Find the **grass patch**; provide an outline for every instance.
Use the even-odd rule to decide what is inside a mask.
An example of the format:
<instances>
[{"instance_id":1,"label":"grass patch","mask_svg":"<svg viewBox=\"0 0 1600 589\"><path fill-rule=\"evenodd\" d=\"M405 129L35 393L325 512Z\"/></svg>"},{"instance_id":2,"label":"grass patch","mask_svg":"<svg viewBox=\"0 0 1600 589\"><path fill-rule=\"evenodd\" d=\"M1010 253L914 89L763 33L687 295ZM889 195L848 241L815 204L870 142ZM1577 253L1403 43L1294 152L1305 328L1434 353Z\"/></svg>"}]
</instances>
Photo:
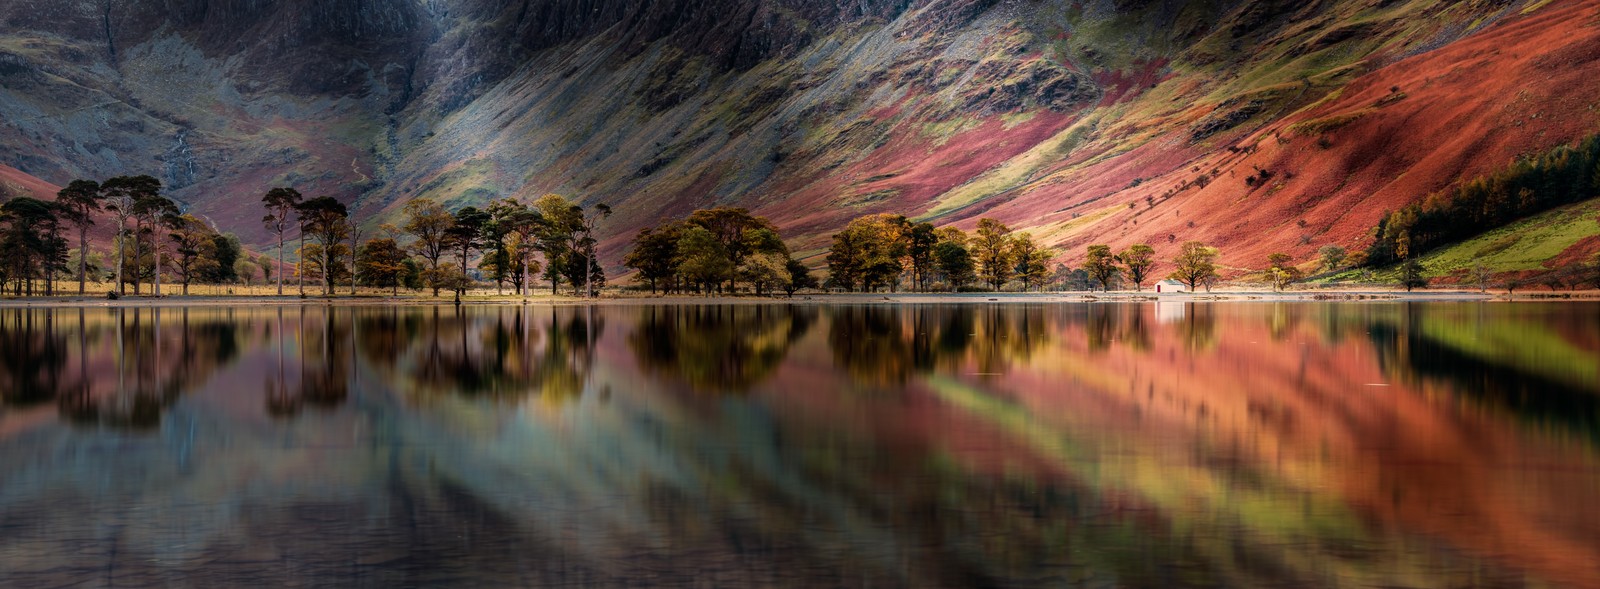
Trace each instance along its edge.
<instances>
[{"instance_id":1,"label":"grass patch","mask_svg":"<svg viewBox=\"0 0 1600 589\"><path fill-rule=\"evenodd\" d=\"M1294 134L1305 136L1324 134L1346 126L1375 111L1371 107L1351 112L1342 113L1296 123L1288 127L1288 131Z\"/></svg>"},{"instance_id":2,"label":"grass patch","mask_svg":"<svg viewBox=\"0 0 1600 589\"><path fill-rule=\"evenodd\" d=\"M1034 118L1039 110L1031 109L1026 111L1015 113L1009 113L1001 115L1002 124L1004 129L1010 130L1017 126L1027 122Z\"/></svg>"},{"instance_id":3,"label":"grass patch","mask_svg":"<svg viewBox=\"0 0 1600 589\"><path fill-rule=\"evenodd\" d=\"M1533 216L1462 242L1431 251L1422 258L1424 265L1443 274L1454 268L1466 268L1481 262L1493 271L1501 272L1545 269L1544 264L1584 238L1600 234L1600 198L1594 198Z\"/></svg>"},{"instance_id":4,"label":"grass patch","mask_svg":"<svg viewBox=\"0 0 1600 589\"><path fill-rule=\"evenodd\" d=\"M956 117L941 121L923 124L919 132L922 136L933 140L935 145L942 145L951 138L965 131L977 128L981 123L978 119Z\"/></svg>"},{"instance_id":5,"label":"grass patch","mask_svg":"<svg viewBox=\"0 0 1600 589\"><path fill-rule=\"evenodd\" d=\"M1397 91L1386 95L1373 103L1373 107L1382 107L1402 100L1408 97L1407 93L1401 91Z\"/></svg>"},{"instance_id":6,"label":"grass patch","mask_svg":"<svg viewBox=\"0 0 1600 589\"><path fill-rule=\"evenodd\" d=\"M1529 14L1551 3L1553 0L1538 0L1531 3L1522 10L1520 14Z\"/></svg>"}]
</instances>

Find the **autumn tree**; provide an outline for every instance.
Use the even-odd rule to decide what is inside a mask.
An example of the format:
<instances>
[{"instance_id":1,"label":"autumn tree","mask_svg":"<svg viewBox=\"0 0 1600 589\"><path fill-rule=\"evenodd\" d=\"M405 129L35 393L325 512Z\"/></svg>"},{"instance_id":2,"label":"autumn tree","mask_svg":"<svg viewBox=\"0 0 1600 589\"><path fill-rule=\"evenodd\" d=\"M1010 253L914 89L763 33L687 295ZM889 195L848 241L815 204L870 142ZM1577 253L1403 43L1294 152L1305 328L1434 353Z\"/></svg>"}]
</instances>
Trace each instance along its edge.
<instances>
[{"instance_id":1,"label":"autumn tree","mask_svg":"<svg viewBox=\"0 0 1600 589\"><path fill-rule=\"evenodd\" d=\"M787 290L791 277L788 265L790 259L786 253L768 252L759 252L748 255L738 271L741 279L749 283L756 294L760 295L779 290Z\"/></svg>"},{"instance_id":2,"label":"autumn tree","mask_svg":"<svg viewBox=\"0 0 1600 589\"><path fill-rule=\"evenodd\" d=\"M1110 246L1101 244L1087 246L1085 259L1082 268L1092 280L1100 284L1103 291L1111 291L1111 284L1121 270L1119 266L1117 256L1113 255Z\"/></svg>"},{"instance_id":3,"label":"autumn tree","mask_svg":"<svg viewBox=\"0 0 1600 589\"><path fill-rule=\"evenodd\" d=\"M913 288L917 290L927 290L930 275L933 271L935 263L934 251L940 240L936 229L931 223L925 222L910 224L905 235L906 252L912 274Z\"/></svg>"},{"instance_id":4,"label":"autumn tree","mask_svg":"<svg viewBox=\"0 0 1600 589\"><path fill-rule=\"evenodd\" d=\"M976 280L975 265L968 247L968 237L960 229L952 227L936 229L937 242L933 252L933 266L951 290L958 290Z\"/></svg>"},{"instance_id":5,"label":"autumn tree","mask_svg":"<svg viewBox=\"0 0 1600 589\"><path fill-rule=\"evenodd\" d=\"M1291 256L1283 253L1274 253L1269 255L1269 266L1267 271L1268 277L1273 286L1274 290L1280 291L1301 278L1301 271L1293 265Z\"/></svg>"},{"instance_id":6,"label":"autumn tree","mask_svg":"<svg viewBox=\"0 0 1600 589\"><path fill-rule=\"evenodd\" d=\"M783 289L790 298L799 290L818 287L819 283L816 277L806 265L798 260L790 258L785 262L788 275L788 280Z\"/></svg>"},{"instance_id":7,"label":"autumn tree","mask_svg":"<svg viewBox=\"0 0 1600 589\"><path fill-rule=\"evenodd\" d=\"M295 225L290 219L295 216L298 207L303 200L302 194L292 188L277 187L270 190L263 196L262 201L267 213L263 218L263 223L268 230L278 237L278 266L284 266L283 256L285 249L285 236L288 230ZM280 272L277 281L277 295L283 296L283 279ZM271 280L271 271L267 269L265 279Z\"/></svg>"},{"instance_id":8,"label":"autumn tree","mask_svg":"<svg viewBox=\"0 0 1600 589\"><path fill-rule=\"evenodd\" d=\"M119 293L126 294L125 279L133 278L136 295L138 291L138 274L141 270L138 236L128 234L128 221L138 215L136 203L160 194L160 181L149 175L140 176L119 176L107 180L100 186L104 196L105 207L118 220L117 241L116 280ZM125 278L124 267L128 264L125 250L128 239L132 239L134 246L134 262L135 276Z\"/></svg>"},{"instance_id":9,"label":"autumn tree","mask_svg":"<svg viewBox=\"0 0 1600 589\"><path fill-rule=\"evenodd\" d=\"M715 209L697 210L684 218L641 230L624 258L624 265L639 271L639 278L649 283L652 293L659 291L674 292L691 285L696 292L733 292L741 283L748 284L758 295L778 290L789 290L794 279L789 249L769 219L750 214L747 209L720 207Z\"/></svg>"},{"instance_id":10,"label":"autumn tree","mask_svg":"<svg viewBox=\"0 0 1600 589\"><path fill-rule=\"evenodd\" d=\"M696 285L697 290L703 288L708 293L723 283L735 268L724 246L715 233L699 225L688 225L681 232L676 249L676 270L688 283Z\"/></svg>"},{"instance_id":11,"label":"autumn tree","mask_svg":"<svg viewBox=\"0 0 1600 589\"><path fill-rule=\"evenodd\" d=\"M237 263L244 254L243 246L238 236L231 233L220 233L213 231L209 234L213 242L214 252L213 256L217 264L213 266L208 266L199 276L199 281L214 284L220 284L232 282L239 278L237 270Z\"/></svg>"},{"instance_id":12,"label":"autumn tree","mask_svg":"<svg viewBox=\"0 0 1600 589\"><path fill-rule=\"evenodd\" d=\"M984 217L978 223L972 247L981 277L992 289L997 290L1012 277L1014 267L1010 237L1011 229L999 221Z\"/></svg>"},{"instance_id":13,"label":"autumn tree","mask_svg":"<svg viewBox=\"0 0 1600 589\"><path fill-rule=\"evenodd\" d=\"M318 260L325 288L325 295L332 296L336 277L343 272L344 241L349 231L348 219L349 215L347 207L332 197L323 196L304 201L297 208L297 213L305 222L306 228L317 242L318 247L314 252L322 257Z\"/></svg>"},{"instance_id":14,"label":"autumn tree","mask_svg":"<svg viewBox=\"0 0 1600 589\"><path fill-rule=\"evenodd\" d=\"M1318 249L1318 255L1322 271L1327 272L1338 270L1348 257L1347 250L1341 246L1329 244L1331 245L1325 245Z\"/></svg>"},{"instance_id":15,"label":"autumn tree","mask_svg":"<svg viewBox=\"0 0 1600 589\"><path fill-rule=\"evenodd\" d=\"M578 231L573 240L573 250L579 254L583 271L583 286L587 297L596 297L596 289L605 286L605 276L596 256L597 236L598 224L612 215L612 209L604 203L598 203L586 212L580 207L574 205L574 212L579 220Z\"/></svg>"},{"instance_id":16,"label":"autumn tree","mask_svg":"<svg viewBox=\"0 0 1600 589\"><path fill-rule=\"evenodd\" d=\"M398 295L398 289L407 270L406 263L409 259L404 249L392 238L376 238L367 241L361 245L357 255L355 269L356 279L363 284L375 287L391 287L394 295Z\"/></svg>"},{"instance_id":17,"label":"autumn tree","mask_svg":"<svg viewBox=\"0 0 1600 589\"><path fill-rule=\"evenodd\" d=\"M437 297L441 288L445 283L445 278L441 273L440 263L448 245L448 233L456 219L437 202L426 199L417 199L407 203L402 211L406 219L402 229L414 238L410 248L428 264L423 273L424 282L432 288L433 296Z\"/></svg>"},{"instance_id":18,"label":"autumn tree","mask_svg":"<svg viewBox=\"0 0 1600 589\"><path fill-rule=\"evenodd\" d=\"M156 191L142 192L132 205L133 216L136 222L134 239L137 260L141 236L149 234L153 265L153 296L161 297L162 275L162 257L167 229L173 225L173 218L181 214L177 204ZM137 294L139 284L136 273L135 278L135 291Z\"/></svg>"},{"instance_id":19,"label":"autumn tree","mask_svg":"<svg viewBox=\"0 0 1600 589\"><path fill-rule=\"evenodd\" d=\"M518 258L516 250L519 240L517 230L521 220L519 216L531 210L514 198L493 199L485 208L484 212L488 218L481 231L485 255L479 266L496 284L497 294L501 294L506 282L511 282L517 294L522 294L523 275L522 264L525 260Z\"/></svg>"},{"instance_id":20,"label":"autumn tree","mask_svg":"<svg viewBox=\"0 0 1600 589\"><path fill-rule=\"evenodd\" d=\"M640 278L648 282L652 293L655 294L658 290L670 292L674 289L677 274L676 263L678 242L685 228L684 223L670 222L657 227L647 227L641 230L634 239L632 247L624 256L624 265L637 271Z\"/></svg>"},{"instance_id":21,"label":"autumn tree","mask_svg":"<svg viewBox=\"0 0 1600 589\"><path fill-rule=\"evenodd\" d=\"M539 233L539 250L545 257L544 276L551 281L551 293L555 295L562 280L569 280L575 292L584 274L578 270L579 254L573 244L580 239L583 222L583 210L558 194L545 194L532 204L543 220ZM574 275L578 277L578 281L571 280Z\"/></svg>"},{"instance_id":22,"label":"autumn tree","mask_svg":"<svg viewBox=\"0 0 1600 589\"><path fill-rule=\"evenodd\" d=\"M60 208L61 218L78 229L78 295L84 295L86 291L88 260L88 229L94 225L93 214L101 210L103 196L101 187L97 182L86 180L75 180L58 192L56 201Z\"/></svg>"},{"instance_id":23,"label":"autumn tree","mask_svg":"<svg viewBox=\"0 0 1600 589\"><path fill-rule=\"evenodd\" d=\"M1117 261L1122 265L1124 274L1130 282L1134 283L1137 291L1142 290L1142 283L1148 278L1149 274L1155 263L1154 250L1150 245L1140 243L1131 245L1115 256Z\"/></svg>"},{"instance_id":24,"label":"autumn tree","mask_svg":"<svg viewBox=\"0 0 1600 589\"><path fill-rule=\"evenodd\" d=\"M1198 241L1189 241L1182 244L1178 255L1173 261L1175 269L1168 277L1183 282L1191 292L1203 284L1207 284L1218 276L1216 270L1215 262L1218 255L1217 250Z\"/></svg>"},{"instance_id":25,"label":"autumn tree","mask_svg":"<svg viewBox=\"0 0 1600 589\"><path fill-rule=\"evenodd\" d=\"M1424 269L1421 263L1415 257L1407 257L1401 265L1399 279L1400 284L1409 292L1416 288L1425 287L1429 284L1429 280L1424 276Z\"/></svg>"},{"instance_id":26,"label":"autumn tree","mask_svg":"<svg viewBox=\"0 0 1600 589\"><path fill-rule=\"evenodd\" d=\"M260 269L262 273L263 281L269 281L273 279L275 273L275 268L272 259L263 253L254 261Z\"/></svg>"},{"instance_id":27,"label":"autumn tree","mask_svg":"<svg viewBox=\"0 0 1600 589\"><path fill-rule=\"evenodd\" d=\"M447 245L458 255L458 264L461 275L459 280L453 280L457 286L456 293L458 298L471 285L466 273L472 252L480 250L483 240L484 229L493 220L489 214L475 207L469 206L456 211L453 222L445 233Z\"/></svg>"},{"instance_id":28,"label":"autumn tree","mask_svg":"<svg viewBox=\"0 0 1600 589\"><path fill-rule=\"evenodd\" d=\"M503 272L512 282L518 294L525 296L531 292L532 277L540 271L540 264L534 256L539 252L540 236L544 230L545 220L538 210L512 198L495 200L487 209L491 217L492 233L500 238L495 245L500 251L494 256L498 264L502 259L505 266Z\"/></svg>"},{"instance_id":29,"label":"autumn tree","mask_svg":"<svg viewBox=\"0 0 1600 589\"><path fill-rule=\"evenodd\" d=\"M239 258L234 265L234 273L244 286L248 287L252 285L252 280L259 270L255 262L245 258Z\"/></svg>"},{"instance_id":30,"label":"autumn tree","mask_svg":"<svg viewBox=\"0 0 1600 589\"><path fill-rule=\"evenodd\" d=\"M786 286L789 280L788 262L790 257L788 248L774 228L761 227L746 230L741 242L748 252L736 269L736 278L751 285L756 294L764 294L770 290L781 290Z\"/></svg>"},{"instance_id":31,"label":"autumn tree","mask_svg":"<svg viewBox=\"0 0 1600 589\"><path fill-rule=\"evenodd\" d=\"M174 243L173 267L180 280L182 295L188 296L190 284L198 277L214 269L219 263L216 254L215 232L200 219L192 215L185 214L171 218L168 222L169 230L168 237Z\"/></svg>"},{"instance_id":32,"label":"autumn tree","mask_svg":"<svg viewBox=\"0 0 1600 589\"><path fill-rule=\"evenodd\" d=\"M832 284L849 292L853 292L860 277L864 272L865 261L869 247L867 237L858 232L846 230L833 234L826 260L829 277Z\"/></svg>"},{"instance_id":33,"label":"autumn tree","mask_svg":"<svg viewBox=\"0 0 1600 589\"><path fill-rule=\"evenodd\" d=\"M298 275L302 278L313 276L320 282L338 284L350 278L350 270L342 263L347 245L341 241L334 244L332 253L328 252L320 241L313 240L299 248L298 255L300 261L296 268Z\"/></svg>"},{"instance_id":34,"label":"autumn tree","mask_svg":"<svg viewBox=\"0 0 1600 589\"><path fill-rule=\"evenodd\" d=\"M910 225L904 216L884 213L854 219L840 234L835 235L835 247L830 249L829 260L830 273L836 282L850 290L858 283L862 291L871 291L883 286L892 291L896 290L904 268L902 261L907 255L907 235ZM834 267L840 265L841 272L835 274Z\"/></svg>"},{"instance_id":35,"label":"autumn tree","mask_svg":"<svg viewBox=\"0 0 1600 589\"><path fill-rule=\"evenodd\" d=\"M1040 287L1048 280L1050 273L1049 265L1050 259L1056 254L1053 250L1040 248L1029 233L1023 232L1015 235L1012 239L1011 256L1015 263L1015 273L1017 278L1023 285L1025 291L1036 289Z\"/></svg>"},{"instance_id":36,"label":"autumn tree","mask_svg":"<svg viewBox=\"0 0 1600 589\"><path fill-rule=\"evenodd\" d=\"M757 244L750 241L748 232L762 229L769 230L776 234L776 228L767 218L754 215L747 209L740 207L716 207L716 208L696 210L686 218L685 222L707 229L721 245L733 267L737 269L744 264L746 256L756 252ZM737 276L727 276L730 290L736 287Z\"/></svg>"}]
</instances>

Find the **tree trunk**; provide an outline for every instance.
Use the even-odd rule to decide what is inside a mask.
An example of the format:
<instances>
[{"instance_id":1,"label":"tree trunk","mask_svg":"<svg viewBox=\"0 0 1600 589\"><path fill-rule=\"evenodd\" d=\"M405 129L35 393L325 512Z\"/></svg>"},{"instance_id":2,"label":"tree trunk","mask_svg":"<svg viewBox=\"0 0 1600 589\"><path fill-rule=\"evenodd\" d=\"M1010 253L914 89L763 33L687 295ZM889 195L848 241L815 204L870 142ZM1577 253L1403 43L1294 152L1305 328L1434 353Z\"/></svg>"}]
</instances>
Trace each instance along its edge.
<instances>
[{"instance_id":1,"label":"tree trunk","mask_svg":"<svg viewBox=\"0 0 1600 589\"><path fill-rule=\"evenodd\" d=\"M87 219L79 226L80 242L79 289L79 295L83 296L86 292L87 248L86 250L87 234Z\"/></svg>"},{"instance_id":2,"label":"tree trunk","mask_svg":"<svg viewBox=\"0 0 1600 589\"><path fill-rule=\"evenodd\" d=\"M357 296L357 282L356 278L358 242L360 238L360 231L355 229L356 225L351 223L352 228L351 233L351 248L350 252L351 266L351 291L350 293L352 297Z\"/></svg>"},{"instance_id":3,"label":"tree trunk","mask_svg":"<svg viewBox=\"0 0 1600 589\"><path fill-rule=\"evenodd\" d=\"M124 251L126 239L123 234L125 233L125 222L119 218L119 224L116 238L117 244L117 255L115 263L116 269L116 283L113 287L122 295L126 295L126 290L123 281Z\"/></svg>"},{"instance_id":4,"label":"tree trunk","mask_svg":"<svg viewBox=\"0 0 1600 589\"><path fill-rule=\"evenodd\" d=\"M332 247L336 244L329 244L325 246L324 261L322 271L325 284L325 294L331 297L334 293L334 282L333 265L335 262L334 258L335 256Z\"/></svg>"},{"instance_id":5,"label":"tree trunk","mask_svg":"<svg viewBox=\"0 0 1600 589\"><path fill-rule=\"evenodd\" d=\"M141 259L142 255L142 240L139 235L143 223L137 223L132 235L134 248L134 266L132 279L134 292L135 297L140 294L140 287L142 267Z\"/></svg>"},{"instance_id":6,"label":"tree trunk","mask_svg":"<svg viewBox=\"0 0 1600 589\"><path fill-rule=\"evenodd\" d=\"M429 261L430 262L432 289L432 296L437 297L439 296L440 289L439 282L438 260L436 258Z\"/></svg>"},{"instance_id":7,"label":"tree trunk","mask_svg":"<svg viewBox=\"0 0 1600 589\"><path fill-rule=\"evenodd\" d=\"M277 295L281 297L283 294L283 273L284 261L283 263L285 241L282 230L279 233L279 249L277 273Z\"/></svg>"},{"instance_id":8,"label":"tree trunk","mask_svg":"<svg viewBox=\"0 0 1600 589\"><path fill-rule=\"evenodd\" d=\"M303 228L299 238L300 248L297 254L297 274L298 278L297 283L300 298L304 298L305 294L305 272L303 254L303 250L305 243L305 238Z\"/></svg>"},{"instance_id":9,"label":"tree trunk","mask_svg":"<svg viewBox=\"0 0 1600 589\"><path fill-rule=\"evenodd\" d=\"M154 269L153 284L153 293L155 297L161 297L161 260L159 240L159 231L153 231L152 236L152 245Z\"/></svg>"}]
</instances>

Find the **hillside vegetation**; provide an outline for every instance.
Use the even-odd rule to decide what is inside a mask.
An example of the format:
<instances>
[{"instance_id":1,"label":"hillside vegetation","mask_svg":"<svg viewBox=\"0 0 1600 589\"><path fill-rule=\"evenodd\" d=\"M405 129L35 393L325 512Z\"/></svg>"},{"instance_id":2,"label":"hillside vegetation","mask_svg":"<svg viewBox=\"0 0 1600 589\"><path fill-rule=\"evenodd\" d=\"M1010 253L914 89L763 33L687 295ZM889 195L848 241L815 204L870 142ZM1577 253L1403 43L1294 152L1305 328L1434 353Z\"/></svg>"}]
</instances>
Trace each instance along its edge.
<instances>
[{"instance_id":1,"label":"hillside vegetation","mask_svg":"<svg viewBox=\"0 0 1600 589\"><path fill-rule=\"evenodd\" d=\"M819 268L830 237L854 218L885 212L970 232L982 216L1031 233L1075 266L1088 244L1154 245L1163 261L1186 240L1217 245L1223 266L1249 268L1278 251L1304 263L1326 244L1364 251L1379 219L1478 175L1600 132L1600 2L1371 0L1304 4L1279 0L1221 0L1175 3L958 0L870 1L845 5L804 0L631 3L617 0L518 3L478 0L459 2L227 2L200 0L175 9L162 2L132 0L101 11L86 3L11 3L0 13L0 162L48 184L128 174L155 174L184 209L258 247L270 242L253 204L273 185L336 198L372 227L398 220L406 203L425 197L456 208L553 193L615 210L600 231L599 256L614 271L637 230L698 209L735 205L772 220L807 265Z\"/></svg>"}]
</instances>

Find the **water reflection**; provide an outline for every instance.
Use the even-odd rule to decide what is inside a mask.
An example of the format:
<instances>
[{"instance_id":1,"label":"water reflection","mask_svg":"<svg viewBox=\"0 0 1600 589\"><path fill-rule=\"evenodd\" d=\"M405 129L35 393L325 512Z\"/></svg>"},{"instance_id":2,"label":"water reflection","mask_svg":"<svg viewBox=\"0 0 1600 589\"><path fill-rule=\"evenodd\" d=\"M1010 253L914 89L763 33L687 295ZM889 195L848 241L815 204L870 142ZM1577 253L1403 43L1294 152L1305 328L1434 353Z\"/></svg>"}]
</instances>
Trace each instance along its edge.
<instances>
[{"instance_id":1,"label":"water reflection","mask_svg":"<svg viewBox=\"0 0 1600 589\"><path fill-rule=\"evenodd\" d=\"M229 584L583 586L1600 586L1600 509L1591 506L1600 478L1600 304L1159 304L948 306L851 305L130 308L0 309L0 586L84 584L148 586Z\"/></svg>"},{"instance_id":2,"label":"water reflection","mask_svg":"<svg viewBox=\"0 0 1600 589\"><path fill-rule=\"evenodd\" d=\"M653 307L642 310L637 327L628 337L628 343L640 363L656 374L680 380L699 391L742 393L766 380L786 357L790 348L806 334L816 319L817 309L809 306L769 305L686 305Z\"/></svg>"},{"instance_id":3,"label":"water reflection","mask_svg":"<svg viewBox=\"0 0 1600 589\"><path fill-rule=\"evenodd\" d=\"M366 356L388 369L406 391L424 395L461 395L511 400L533 396L558 404L578 397L594 360L594 347L599 333L605 329L605 318L592 309L503 307L477 311L435 307L420 313L396 309L362 311L356 320L362 331L359 339Z\"/></svg>"}]
</instances>

